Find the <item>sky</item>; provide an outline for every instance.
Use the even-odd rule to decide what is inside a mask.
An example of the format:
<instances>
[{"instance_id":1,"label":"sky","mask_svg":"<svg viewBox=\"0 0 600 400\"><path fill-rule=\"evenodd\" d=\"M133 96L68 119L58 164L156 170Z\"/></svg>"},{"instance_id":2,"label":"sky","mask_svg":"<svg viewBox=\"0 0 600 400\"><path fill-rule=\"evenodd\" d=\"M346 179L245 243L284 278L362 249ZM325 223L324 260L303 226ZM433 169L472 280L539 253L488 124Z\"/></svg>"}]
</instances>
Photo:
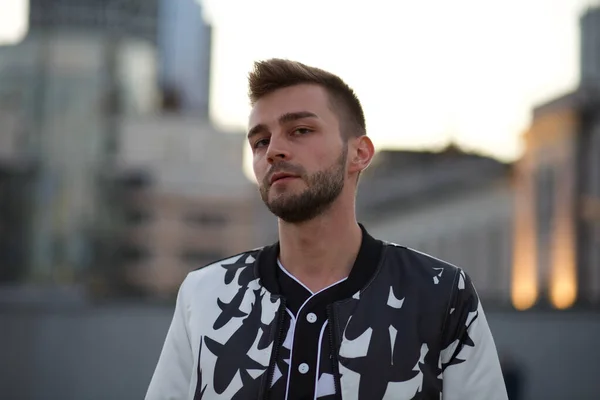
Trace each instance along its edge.
<instances>
[{"instance_id":1,"label":"sky","mask_svg":"<svg viewBox=\"0 0 600 400\"><path fill-rule=\"evenodd\" d=\"M528 126L532 107L575 88L579 78L579 17L586 6L600 3L596 0L508 0L498 1L464 0L393 1L305 0L301 2L276 0L198 0L203 2L206 16L214 26L214 46L211 114L217 124L226 128L245 129L249 111L246 78L254 60L275 57L289 58L326 69L341 76L356 92L365 110L368 132L378 148L405 148L442 147L452 140L469 150L481 152L508 161L516 159L522 151L521 135Z\"/></svg>"},{"instance_id":2,"label":"sky","mask_svg":"<svg viewBox=\"0 0 600 400\"><path fill-rule=\"evenodd\" d=\"M532 107L574 88L579 78L579 39L578 20L585 6L600 3L596 0L426 0L371 1L333 0L199 0L204 6L205 15L214 26L211 92L211 116L217 125L226 129L245 130L249 111L246 78L254 60L276 57L288 58L326 69L341 76L357 92L365 111L368 132L378 148L409 148L440 147L452 140L469 150L479 151L508 161L517 158L522 150L520 137L529 122ZM0 0L0 42L18 41L26 31L26 0Z\"/></svg>"},{"instance_id":3,"label":"sky","mask_svg":"<svg viewBox=\"0 0 600 400\"><path fill-rule=\"evenodd\" d=\"M28 24L27 19L29 2L26 0L0 0L0 45L5 44L9 44L17 42L21 40L27 32L27 28Z\"/></svg>"}]
</instances>

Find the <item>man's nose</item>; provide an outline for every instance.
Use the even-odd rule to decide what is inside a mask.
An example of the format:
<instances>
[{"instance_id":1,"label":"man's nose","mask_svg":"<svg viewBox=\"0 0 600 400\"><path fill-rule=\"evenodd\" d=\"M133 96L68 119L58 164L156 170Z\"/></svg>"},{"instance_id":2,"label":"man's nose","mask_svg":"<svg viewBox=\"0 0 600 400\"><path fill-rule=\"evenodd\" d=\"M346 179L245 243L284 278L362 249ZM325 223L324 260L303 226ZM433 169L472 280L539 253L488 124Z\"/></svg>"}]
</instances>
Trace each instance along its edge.
<instances>
[{"instance_id":1,"label":"man's nose","mask_svg":"<svg viewBox=\"0 0 600 400\"><path fill-rule=\"evenodd\" d=\"M285 140L286 139L276 137L273 135L270 140L267 150L267 158L268 162L272 164L282 160L289 160L291 155L289 147Z\"/></svg>"}]
</instances>

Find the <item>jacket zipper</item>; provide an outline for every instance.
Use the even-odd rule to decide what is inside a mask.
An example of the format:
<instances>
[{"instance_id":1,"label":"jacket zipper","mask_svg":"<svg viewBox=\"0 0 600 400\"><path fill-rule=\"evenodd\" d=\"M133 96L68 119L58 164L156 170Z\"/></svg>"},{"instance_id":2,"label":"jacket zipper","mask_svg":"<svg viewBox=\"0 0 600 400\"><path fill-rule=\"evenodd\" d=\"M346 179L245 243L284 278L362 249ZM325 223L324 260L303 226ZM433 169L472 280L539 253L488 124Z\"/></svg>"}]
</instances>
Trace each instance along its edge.
<instances>
[{"instance_id":1,"label":"jacket zipper","mask_svg":"<svg viewBox=\"0 0 600 400\"><path fill-rule=\"evenodd\" d=\"M333 310L333 305L329 305L327 308L327 312L329 323L329 333L330 347L332 364L332 368L334 378L335 394L336 399L342 400L340 377L339 368L339 364L337 356L339 350L335 339L334 332L336 332L338 327L335 321Z\"/></svg>"},{"instance_id":2,"label":"jacket zipper","mask_svg":"<svg viewBox=\"0 0 600 400\"><path fill-rule=\"evenodd\" d=\"M271 383L274 377L276 363L284 332L284 320L286 307L286 303L284 297L280 297L281 304L280 305L277 313L277 325L278 331L276 337L274 338L272 352L267 372L267 380L263 384L259 393L258 398L264 400L268 400L268 395Z\"/></svg>"}]
</instances>

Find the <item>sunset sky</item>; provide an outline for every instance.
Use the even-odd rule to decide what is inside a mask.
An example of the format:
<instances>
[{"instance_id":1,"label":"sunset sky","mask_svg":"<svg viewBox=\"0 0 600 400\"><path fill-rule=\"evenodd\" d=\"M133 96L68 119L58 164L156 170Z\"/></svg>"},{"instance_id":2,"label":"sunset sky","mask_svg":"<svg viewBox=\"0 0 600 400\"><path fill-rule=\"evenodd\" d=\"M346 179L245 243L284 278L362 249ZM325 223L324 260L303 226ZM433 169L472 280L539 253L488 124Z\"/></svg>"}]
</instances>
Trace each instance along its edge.
<instances>
[{"instance_id":1,"label":"sunset sky","mask_svg":"<svg viewBox=\"0 0 600 400\"><path fill-rule=\"evenodd\" d=\"M506 160L514 159L521 152L519 136L527 126L532 106L572 89L579 79L579 17L587 5L598 4L598 0L509 0L499 1L465 0L392 1L380 0L365 1L307 0L300 2L273 0L202 0L207 16L215 26L211 114L218 123L231 127L245 128L248 113L246 77L254 60L272 57L286 57L327 69L342 76L355 89L365 108L369 132L378 147L403 147L440 146L452 138L467 148L482 151Z\"/></svg>"}]
</instances>

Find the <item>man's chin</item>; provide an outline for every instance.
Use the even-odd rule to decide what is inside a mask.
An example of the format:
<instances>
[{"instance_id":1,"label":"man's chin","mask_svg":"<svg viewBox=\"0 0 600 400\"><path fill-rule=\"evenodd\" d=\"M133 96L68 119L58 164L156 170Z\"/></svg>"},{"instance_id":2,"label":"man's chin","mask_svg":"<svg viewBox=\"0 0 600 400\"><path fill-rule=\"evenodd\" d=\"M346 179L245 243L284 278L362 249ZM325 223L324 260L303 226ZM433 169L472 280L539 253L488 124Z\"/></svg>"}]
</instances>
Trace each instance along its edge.
<instances>
[{"instance_id":1,"label":"man's chin","mask_svg":"<svg viewBox=\"0 0 600 400\"><path fill-rule=\"evenodd\" d=\"M280 202L284 203L288 201L294 201L292 200L302 194L303 190L298 188L296 188L286 185L286 187L279 187L275 188L271 187L268 193L268 199L270 203L276 202Z\"/></svg>"},{"instance_id":2,"label":"man's chin","mask_svg":"<svg viewBox=\"0 0 600 400\"><path fill-rule=\"evenodd\" d=\"M277 199L271 200L266 204L270 211L276 216L281 219L286 220L289 218L294 219L293 216L297 214L299 210L297 210L295 206L288 201L290 199L286 199L279 197Z\"/></svg>"},{"instance_id":3,"label":"man's chin","mask_svg":"<svg viewBox=\"0 0 600 400\"><path fill-rule=\"evenodd\" d=\"M322 213L327 207L313 207L305 205L304 206L297 204L293 201L289 202L284 202L278 201L276 202L269 202L267 206L271 213L283 221L289 223L296 224L310 221Z\"/></svg>"},{"instance_id":4,"label":"man's chin","mask_svg":"<svg viewBox=\"0 0 600 400\"><path fill-rule=\"evenodd\" d=\"M289 224L300 224L311 220L316 217L316 215L303 213L299 213L294 210L271 209L271 212L278 218L282 221Z\"/></svg>"},{"instance_id":5,"label":"man's chin","mask_svg":"<svg viewBox=\"0 0 600 400\"><path fill-rule=\"evenodd\" d=\"M272 194L295 193L299 193L307 188L301 184L301 181L298 177L293 179L288 180L279 183L275 183L269 187L269 193Z\"/></svg>"}]
</instances>

